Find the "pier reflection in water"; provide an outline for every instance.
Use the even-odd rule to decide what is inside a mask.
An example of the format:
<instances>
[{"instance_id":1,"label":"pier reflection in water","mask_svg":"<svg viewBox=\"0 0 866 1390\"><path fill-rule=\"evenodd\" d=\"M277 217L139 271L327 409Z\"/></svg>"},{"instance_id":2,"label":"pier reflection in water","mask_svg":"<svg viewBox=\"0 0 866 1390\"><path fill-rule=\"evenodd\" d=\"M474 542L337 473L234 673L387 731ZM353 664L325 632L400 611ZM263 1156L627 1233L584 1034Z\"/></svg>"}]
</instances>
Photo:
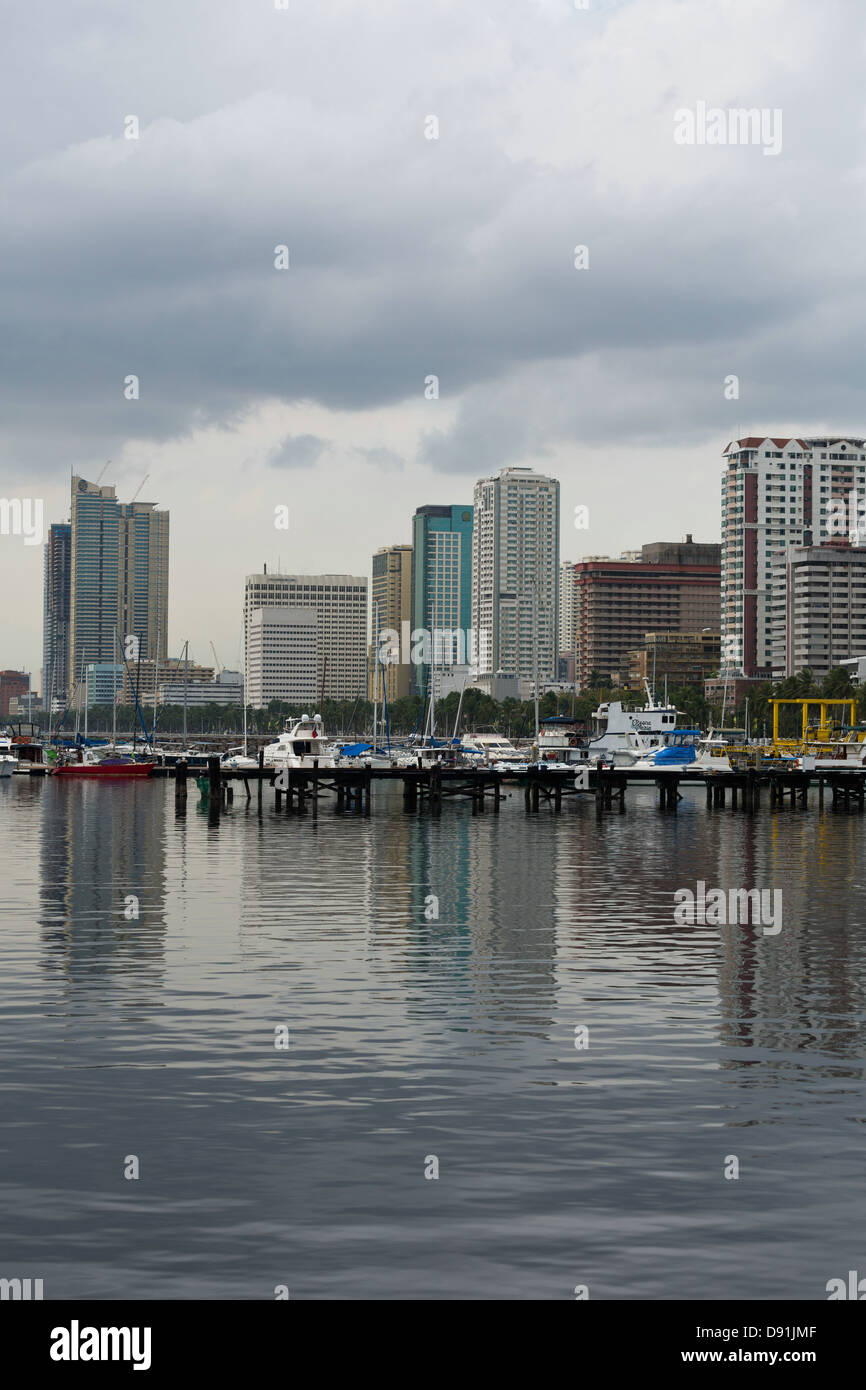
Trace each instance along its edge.
<instances>
[{"instance_id":1,"label":"pier reflection in water","mask_svg":"<svg viewBox=\"0 0 866 1390\"><path fill-rule=\"evenodd\" d=\"M281 1283L296 1297L569 1298L582 1282L594 1298L824 1298L826 1281L863 1263L859 1228L866 964L862 818L786 808L756 816L706 810L700 789L686 792L676 817L658 812L652 788L631 790L626 814L597 819L590 802L527 816L518 791L494 818L451 803L437 816L403 813L399 787L376 786L374 816L290 817L239 799L214 822L191 792L186 816L176 817L171 783L105 787L12 779L0 786L0 841L3 845L2 973L4 1261L44 1278L46 1297L271 1297ZM674 890L706 886L782 888L783 931L767 937L750 926L676 925ZM727 1156L739 1157L740 1179L724 1179ZM122 1176L130 1154L141 1162L137 1182ZM575 1029L588 1029L588 1046L577 1050ZM435 1154L439 1179L423 1176Z\"/></svg>"}]
</instances>

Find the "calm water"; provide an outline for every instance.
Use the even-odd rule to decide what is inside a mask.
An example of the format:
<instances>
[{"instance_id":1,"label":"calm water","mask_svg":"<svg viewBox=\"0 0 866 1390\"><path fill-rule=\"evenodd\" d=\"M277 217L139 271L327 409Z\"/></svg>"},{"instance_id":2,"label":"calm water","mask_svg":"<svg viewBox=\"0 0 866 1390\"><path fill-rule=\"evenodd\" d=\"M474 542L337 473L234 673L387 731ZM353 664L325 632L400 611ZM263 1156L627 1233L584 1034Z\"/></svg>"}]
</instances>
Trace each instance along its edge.
<instances>
[{"instance_id":1,"label":"calm water","mask_svg":"<svg viewBox=\"0 0 866 1390\"><path fill-rule=\"evenodd\" d=\"M191 790L186 819L176 819L172 783L85 786L19 778L0 782L2 1077L0 1276L44 1277L46 1298L270 1298L281 1283L297 1298L569 1298L584 1283L593 1298L824 1299L827 1279L866 1269L863 1186L866 929L863 820L814 811L706 812L701 794L688 790L676 816L659 814L650 791L630 789L627 813L597 821L592 801L529 817L515 795L496 819L447 802L439 819L403 813L398 788L376 787L372 817L276 817L266 790L262 818L241 799L214 827ZM747 926L675 926L672 893L701 879L710 886L783 888L783 930L774 938ZM740 1179L724 1179L727 1155L739 1158ZM139 1158L139 1180L123 1178L127 1156ZM575 1027L589 1027L589 1048L575 1050ZM123 915L129 894L140 899L138 920ZM428 1155L438 1158L439 1180L424 1178ZM278 1026L289 1028L288 1050L273 1046ZM424 917L430 894L439 898L439 920Z\"/></svg>"}]
</instances>

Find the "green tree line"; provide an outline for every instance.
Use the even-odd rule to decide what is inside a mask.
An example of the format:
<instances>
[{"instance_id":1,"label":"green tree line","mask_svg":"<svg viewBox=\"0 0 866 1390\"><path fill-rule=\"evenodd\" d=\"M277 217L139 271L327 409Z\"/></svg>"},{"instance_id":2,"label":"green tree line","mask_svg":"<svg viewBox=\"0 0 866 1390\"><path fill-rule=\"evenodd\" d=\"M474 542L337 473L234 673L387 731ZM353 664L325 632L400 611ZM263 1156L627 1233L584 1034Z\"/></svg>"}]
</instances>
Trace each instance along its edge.
<instances>
[{"instance_id":1,"label":"green tree line","mask_svg":"<svg viewBox=\"0 0 866 1390\"><path fill-rule=\"evenodd\" d=\"M772 730L771 698L855 698L857 719L866 721L866 689L853 686L848 668L835 668L820 682L808 668L782 682L757 684L736 706L730 698L725 709L725 727L744 727L747 711L751 733L757 737ZM250 735L276 735L287 721L306 713L320 712L329 735L360 739L372 735L373 702L359 699L355 701L326 700L321 712L295 702L272 700L265 709L246 711ZM481 690L467 688L463 697L460 732L492 729L511 738L530 737L534 731L534 702L510 698L498 702ZM540 719L560 714L586 720L602 701L621 700L626 707L634 708L644 704L641 692L612 686L601 673L591 672L591 686L578 694L549 692L539 700ZM208 704L187 709L187 736L191 742L213 735L242 737L243 707L238 705ZM704 729L721 724L722 699L708 702L698 687L677 687L668 689L668 703L678 709L678 725ZM420 696L407 696L388 706L388 729L398 739L424 730L426 703ZM454 692L436 702L436 734L438 738L452 737L460 695ZM157 732L179 734L183 728L183 706L161 705L157 714ZM90 707L88 732L95 735L110 733L112 722L111 705ZM117 730L125 736L143 732L135 707L118 707ZM787 737L800 731L801 712L793 707L782 711L779 730ZM68 711L61 732L70 735L75 727L75 711ZM50 718L44 710L34 712L34 723L45 730ZM152 708L143 712L150 732ZM52 731L57 731L59 715L51 717Z\"/></svg>"}]
</instances>

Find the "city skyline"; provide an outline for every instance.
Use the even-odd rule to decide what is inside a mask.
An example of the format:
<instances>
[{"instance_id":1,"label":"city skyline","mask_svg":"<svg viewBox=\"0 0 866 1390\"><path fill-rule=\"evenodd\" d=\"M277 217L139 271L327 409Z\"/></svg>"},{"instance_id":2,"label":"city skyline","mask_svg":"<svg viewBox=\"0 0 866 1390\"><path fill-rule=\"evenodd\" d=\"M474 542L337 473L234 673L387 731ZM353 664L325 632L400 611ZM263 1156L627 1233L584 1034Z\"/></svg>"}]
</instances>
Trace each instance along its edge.
<instances>
[{"instance_id":1,"label":"city skyline","mask_svg":"<svg viewBox=\"0 0 866 1390\"><path fill-rule=\"evenodd\" d=\"M766 504L762 501L762 506L768 506L767 515L771 524L768 530L768 561L771 553L776 556L778 543L794 544L797 538L805 534L808 544L812 534L810 530L803 531L804 521L814 526L816 538L827 531L826 541L831 541L835 547L848 545L848 535L830 535L829 508L830 501L836 508L844 502L846 509L846 520L851 506L851 497L861 495L856 489L862 481L862 455L833 452L828 457L841 462L821 464L821 488L815 487L814 521L810 513L808 520L799 516L795 522L792 513L791 524L795 528L792 533L789 526L784 526L779 530L770 514L773 510L772 486L767 492ZM744 449L759 471L758 479L762 499L764 495L764 474L768 469L772 473L783 467L792 448L811 450L791 455L795 459L811 458L813 445L816 462L819 457L827 458L829 453L819 454L819 449L861 449L862 439L849 436L840 445L841 435L828 435L822 440L789 439L778 436L755 436L729 442L722 452L723 467L722 486L721 530L724 536L726 523L730 529L732 519L736 517L736 504L732 518L729 480L734 476L730 470L735 466L740 467L739 459ZM122 525L124 520L128 523L138 511L142 512L139 520L146 518L148 522L148 530L152 529L153 523L161 519L160 548L162 553L167 538L168 522L168 511L158 512L154 503L136 503L134 508L128 504L123 504L116 500L116 488L111 484L95 485L73 477L73 512L76 499L76 486L79 491L86 489L89 494L104 497L117 513ZM51 631L56 619L48 607L50 569L53 564L53 557L57 544L63 544L63 536L67 538L65 543L68 551L70 523L54 523L49 524L43 559L43 597L44 601L43 624L43 652L51 651L52 644ZM444 518L452 513L455 517L472 518L473 506L462 509L459 503L448 506L434 506L427 504L416 508L413 517L409 519L409 526L416 545L423 544L423 536L419 536L417 529L418 522L427 514ZM572 561L554 559L551 572L564 582L569 566L585 564L590 560L616 560L616 555L604 556L598 554L591 556L580 556L578 546L576 559ZM477 499L480 489L485 482L489 483L500 479L525 477L543 481L543 476L528 469L503 469L491 479L481 479L476 482L474 493ZM389 549L412 553L412 544L402 543L395 547L381 546L369 560L370 569L373 573L373 583L371 588L369 571L365 583L371 597L375 587L375 565L377 557L381 558ZM554 613L558 614L559 621L563 621L565 598L564 590L560 587L558 601L549 605ZM559 633L557 656L570 655L572 648L568 645L563 646L563 634ZM30 669L31 688L40 689L39 667ZM372 636L373 612L372 596L367 610L368 636ZM632 560L640 558L640 551L620 551L620 558ZM267 577L272 582L277 578L285 579L292 578L280 568ZM195 656L195 645L202 646L205 641L200 632L193 636L193 660ZM540 671L540 675L546 681L557 678L557 672ZM647 613L646 624L637 624L650 627L655 626L653 614ZM736 541L734 532L730 532L728 545L742 543ZM585 659L576 673L580 676L585 676ZM733 670L738 664L729 654L728 662ZM558 492L559 484L557 479L547 479L554 487ZM457 624L468 632L469 626L463 621ZM310 575L296 574L297 579L310 579ZM469 535L474 534L474 526L469 521ZM855 485L855 492L849 491L852 478ZM723 614L721 628L724 637L725 622ZM450 619L448 623L442 622L443 627L454 626ZM769 446L777 451L772 454L767 453ZM783 459L782 465L774 462L778 457ZM685 537L685 543L691 543L691 535ZM438 622L428 625L433 629L439 626ZM687 623L682 630L695 625ZM709 543L703 543L699 548L706 548ZM157 594L162 581L161 577L157 586ZM778 529L779 542L774 541ZM164 592L162 598L163 612L165 597ZM43 662L42 671L44 680L45 667ZM211 640L207 639L207 646L211 647ZM735 464L724 461L735 459ZM452 524L442 520L441 525ZM655 550L659 543L649 547ZM677 542L668 542L663 544L680 544ZM597 662L590 661L590 665L598 665ZM321 676L321 663L319 663L319 676ZM162 655L167 656L163 645ZM798 473L798 485L802 482ZM814 544L822 544L817 538ZM721 548L724 555L724 541ZM723 645L723 666L725 660ZM413 617L412 625L417 626ZM251 577L247 575L247 585ZM27 670L26 666L17 669ZM391 699L395 698L392 690ZM352 576L341 576L345 579ZM798 494L802 489L798 486ZM780 640L777 634L776 641ZM413 575L415 567L413 562ZM249 608L248 601L245 606Z\"/></svg>"}]
</instances>

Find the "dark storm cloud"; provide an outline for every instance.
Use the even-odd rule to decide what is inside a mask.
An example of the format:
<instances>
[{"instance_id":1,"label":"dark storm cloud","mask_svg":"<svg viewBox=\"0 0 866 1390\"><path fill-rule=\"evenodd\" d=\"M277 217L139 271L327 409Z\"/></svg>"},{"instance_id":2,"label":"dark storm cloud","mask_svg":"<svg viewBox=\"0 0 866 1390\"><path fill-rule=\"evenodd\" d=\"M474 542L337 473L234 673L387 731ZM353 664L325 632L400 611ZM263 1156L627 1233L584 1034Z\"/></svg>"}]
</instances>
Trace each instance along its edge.
<instances>
[{"instance_id":1,"label":"dark storm cloud","mask_svg":"<svg viewBox=\"0 0 866 1390\"><path fill-rule=\"evenodd\" d=\"M446 2L417 16L418 34L404 30L405 8L384 6L382 34L356 7L328 4L282 16L219 0L177 13L165 3L149 7L147 17L96 3L82 17L50 5L42 23L18 15L18 42L45 61L57 87L19 131L23 88L6 95L18 108L0 230L0 289L4 305L0 390L7 452L37 470L117 451L128 437L165 441L206 425L228 426L267 398L358 410L416 402L429 414L420 460L442 470L483 471L563 439L677 439L697 426L732 434L731 417L772 420L809 398L811 412L850 416L859 407L862 247L857 103L835 71L833 142L829 142L821 45L839 62L836 6L810 31L819 51L798 51L764 61L766 102L785 109L784 154L766 160L758 149L682 149L671 138L673 109L690 101L691 64L675 65L678 6L660 4L654 17L675 53L662 85L610 87L606 68L647 21L633 5L576 32L564 7L505 6L485 51L464 43L489 31ZM723 400L721 380L732 371L743 381L739 408ZM827 200L842 180L846 216L827 217ZM124 116L139 111L140 139L123 139ZM440 139L423 138L428 111L440 111ZM575 244L589 245L590 269L573 268ZM132 373L141 381L138 400L124 399L124 380ZM428 375L440 378L440 400L424 402ZM275 269L275 248L289 247L290 269ZM809 6L791 3L788 13L808 25ZM582 115L564 141L563 121Z\"/></svg>"}]
</instances>

